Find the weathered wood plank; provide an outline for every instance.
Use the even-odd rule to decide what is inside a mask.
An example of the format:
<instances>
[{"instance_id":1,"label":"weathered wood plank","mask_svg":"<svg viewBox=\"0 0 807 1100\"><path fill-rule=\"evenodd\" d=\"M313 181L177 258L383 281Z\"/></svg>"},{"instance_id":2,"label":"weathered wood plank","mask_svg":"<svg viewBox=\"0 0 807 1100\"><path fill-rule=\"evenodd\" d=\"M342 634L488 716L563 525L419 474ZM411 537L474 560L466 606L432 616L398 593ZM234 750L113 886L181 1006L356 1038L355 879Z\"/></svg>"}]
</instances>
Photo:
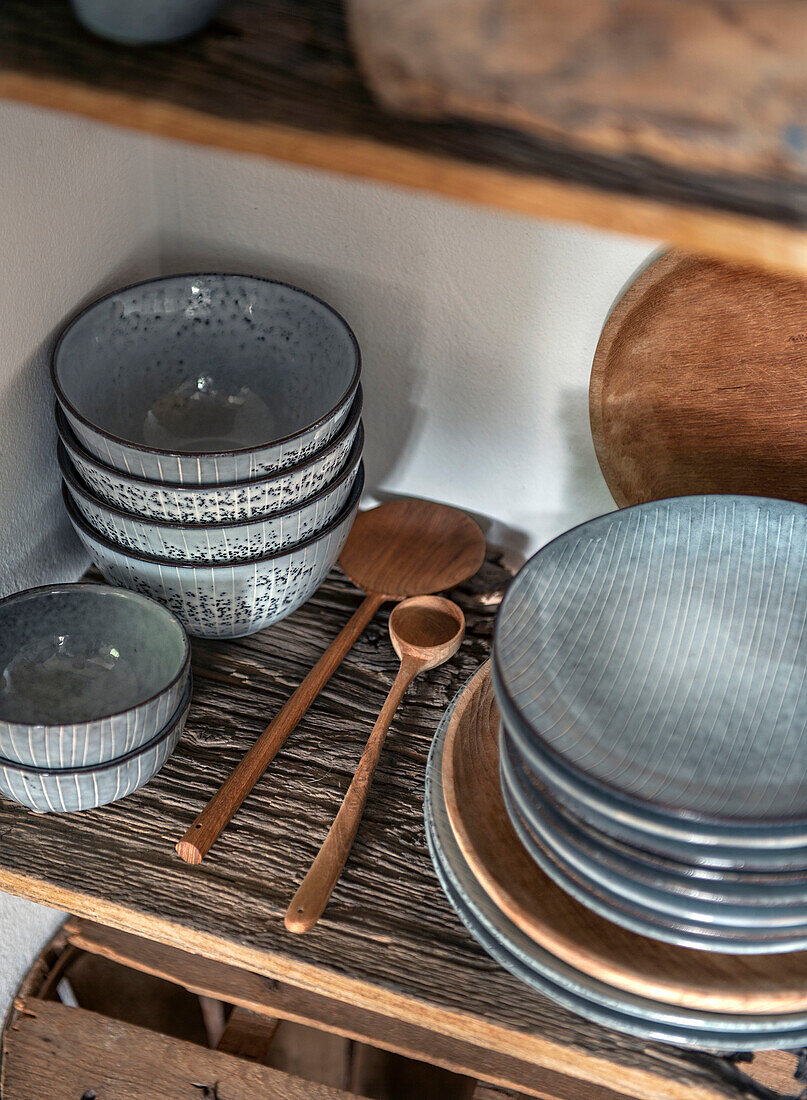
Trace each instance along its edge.
<instances>
[{"instance_id":1,"label":"weathered wood plank","mask_svg":"<svg viewBox=\"0 0 807 1100\"><path fill-rule=\"evenodd\" d=\"M760 1095L729 1061L632 1039L577 1018L522 985L493 962L463 929L440 890L427 853L422 818L424 767L433 732L454 692L488 655L495 608L489 592L501 590L508 574L491 558L477 579L451 593L467 613L468 634L457 658L414 683L393 724L353 852L321 923L304 938L288 935L281 920L290 896L325 835L395 672L397 660L388 641L385 614L378 615L202 865L189 867L175 855L173 844L358 603L356 592L336 570L314 598L290 618L252 637L227 643L194 642L194 697L187 728L176 753L154 781L117 805L73 815L36 815L5 801L0 802L0 887L92 919L458 1039L649 1100L699 1100Z\"/></svg>"},{"instance_id":2,"label":"weathered wood plank","mask_svg":"<svg viewBox=\"0 0 807 1100\"><path fill-rule=\"evenodd\" d=\"M268 1100L349 1100L354 1094L289 1075L264 1066L101 1016L78 1008L67 1008L55 1002L21 999L16 1003L17 1015L4 1037L2 1095L7 1100L63 1100L96 1097L105 1100L143 1100L147 1097L195 1100L254 1100L259 1096Z\"/></svg>"},{"instance_id":3,"label":"weathered wood plank","mask_svg":"<svg viewBox=\"0 0 807 1100\"><path fill-rule=\"evenodd\" d=\"M807 189L804 178L690 171L663 157L618 156L569 145L565 137L539 138L504 127L480 123L414 121L392 115L373 101L351 57L340 0L230 0L207 32L183 44L133 50L100 41L80 30L63 0L5 0L0 7L0 96L84 114L107 122L445 194L535 215L580 221L630 233L670 240L689 250L807 271Z\"/></svg>"}]
</instances>

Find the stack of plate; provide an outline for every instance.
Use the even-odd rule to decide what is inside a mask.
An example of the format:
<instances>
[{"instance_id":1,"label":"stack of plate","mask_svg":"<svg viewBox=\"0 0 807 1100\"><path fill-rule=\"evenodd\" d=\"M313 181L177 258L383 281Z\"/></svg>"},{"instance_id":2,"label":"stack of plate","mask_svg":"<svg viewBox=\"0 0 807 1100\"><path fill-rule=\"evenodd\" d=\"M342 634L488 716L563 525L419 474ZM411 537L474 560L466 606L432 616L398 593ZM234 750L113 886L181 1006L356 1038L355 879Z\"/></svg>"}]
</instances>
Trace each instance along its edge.
<instances>
[{"instance_id":1,"label":"stack of plate","mask_svg":"<svg viewBox=\"0 0 807 1100\"><path fill-rule=\"evenodd\" d=\"M429 834L437 869L461 916L493 955L521 977L585 1015L634 1033L716 1049L746 1049L800 1044L807 1024L807 791L799 750L807 734L807 700L801 695L807 673L807 587L801 582L807 544L807 507L751 497L708 496L654 502L604 516L560 537L528 562L507 593L497 622L493 666L497 708L485 670L466 690L437 740L428 782Z\"/></svg>"},{"instance_id":2,"label":"stack of plate","mask_svg":"<svg viewBox=\"0 0 807 1100\"><path fill-rule=\"evenodd\" d=\"M312 595L336 561L352 524L363 487L360 358L355 337L342 317L313 295L285 284L246 276L200 274L159 279L120 290L91 305L68 326L57 344L51 373L58 400L59 457L69 518L96 565L108 580L154 597L171 607L191 634L229 638L249 634L285 616Z\"/></svg>"}]
</instances>

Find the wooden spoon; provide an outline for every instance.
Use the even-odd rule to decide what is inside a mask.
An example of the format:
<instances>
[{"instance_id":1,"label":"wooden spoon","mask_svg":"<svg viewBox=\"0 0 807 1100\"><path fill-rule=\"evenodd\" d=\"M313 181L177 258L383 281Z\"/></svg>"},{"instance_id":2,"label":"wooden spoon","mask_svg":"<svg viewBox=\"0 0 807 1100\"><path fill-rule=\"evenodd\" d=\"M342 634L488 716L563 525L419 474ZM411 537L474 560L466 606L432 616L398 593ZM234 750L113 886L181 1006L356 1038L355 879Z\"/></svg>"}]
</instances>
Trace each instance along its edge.
<instances>
[{"instance_id":1,"label":"wooden spoon","mask_svg":"<svg viewBox=\"0 0 807 1100\"><path fill-rule=\"evenodd\" d=\"M354 584L368 595L310 672L237 765L176 846L177 853L188 863L198 864L207 853L379 608L385 602L447 590L469 578L479 569L484 558L485 539L478 525L460 510L432 502L404 498L358 514L340 558L340 566Z\"/></svg>"},{"instance_id":2,"label":"wooden spoon","mask_svg":"<svg viewBox=\"0 0 807 1100\"><path fill-rule=\"evenodd\" d=\"M457 652L464 636L465 622L461 609L455 603L440 597L429 596L406 599L391 612L389 628L392 644L401 661L399 671L371 733L353 778L338 813L320 850L288 909L285 919L287 930L296 933L306 932L316 923L325 908L350 852L364 809L373 777L390 724L408 686L419 673L440 666Z\"/></svg>"}]
</instances>

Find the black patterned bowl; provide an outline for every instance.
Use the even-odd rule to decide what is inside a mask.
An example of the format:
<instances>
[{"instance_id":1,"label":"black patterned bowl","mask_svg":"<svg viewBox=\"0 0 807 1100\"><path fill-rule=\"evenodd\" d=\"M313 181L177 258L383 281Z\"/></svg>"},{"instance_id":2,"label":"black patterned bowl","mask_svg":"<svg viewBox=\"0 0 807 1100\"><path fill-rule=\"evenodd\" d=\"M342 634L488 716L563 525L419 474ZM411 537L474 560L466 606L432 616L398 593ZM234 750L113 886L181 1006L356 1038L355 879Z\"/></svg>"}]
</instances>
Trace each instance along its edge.
<instances>
[{"instance_id":1,"label":"black patterned bowl","mask_svg":"<svg viewBox=\"0 0 807 1100\"><path fill-rule=\"evenodd\" d=\"M99 461L82 446L71 429L61 409L57 406L56 417L59 436L73 464L83 480L97 496L119 509L142 517L175 523L201 526L219 523L232 523L278 514L312 499L335 482L343 470L359 433L363 395L360 387L347 420L333 440L320 451L299 464L275 474L250 481L212 485L190 484L174 486L121 473Z\"/></svg>"},{"instance_id":2,"label":"black patterned bowl","mask_svg":"<svg viewBox=\"0 0 807 1100\"><path fill-rule=\"evenodd\" d=\"M181 624L164 607L140 595L99 584L58 584L25 590L0 601L0 757L14 763L36 767L60 768L100 764L140 747L165 725L181 700L190 678L190 645Z\"/></svg>"},{"instance_id":3,"label":"black patterned bowl","mask_svg":"<svg viewBox=\"0 0 807 1100\"><path fill-rule=\"evenodd\" d=\"M231 274L189 274L152 280L112 292L80 313L62 333L53 356L52 377L57 396L74 432L87 450L110 467L143 479L174 485L214 485L253 480L296 466L328 446L347 421L360 378L360 352L354 335L344 319L326 303L301 289L271 280Z\"/></svg>"},{"instance_id":4,"label":"black patterned bowl","mask_svg":"<svg viewBox=\"0 0 807 1100\"><path fill-rule=\"evenodd\" d=\"M208 637L231 638L249 635L285 617L311 597L338 559L355 517L364 483L361 469L342 512L322 531L298 545L252 561L203 565L172 561L127 550L101 535L86 522L72 502L65 486L63 494L70 520L93 561L108 581L153 597L171 609L192 635Z\"/></svg>"}]
</instances>

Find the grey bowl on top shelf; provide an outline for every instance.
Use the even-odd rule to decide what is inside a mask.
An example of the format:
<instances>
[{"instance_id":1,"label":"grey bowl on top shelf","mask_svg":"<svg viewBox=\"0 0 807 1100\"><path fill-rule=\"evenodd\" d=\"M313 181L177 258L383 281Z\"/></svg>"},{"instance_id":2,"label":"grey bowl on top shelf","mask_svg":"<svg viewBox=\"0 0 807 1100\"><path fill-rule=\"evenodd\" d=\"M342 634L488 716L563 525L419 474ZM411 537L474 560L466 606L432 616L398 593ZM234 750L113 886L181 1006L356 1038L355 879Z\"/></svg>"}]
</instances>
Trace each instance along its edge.
<instances>
[{"instance_id":1,"label":"grey bowl on top shelf","mask_svg":"<svg viewBox=\"0 0 807 1100\"><path fill-rule=\"evenodd\" d=\"M201 30L211 19L220 5L220 0L128 0L71 0L76 16L89 31L114 42L133 46L175 41L189 36Z\"/></svg>"},{"instance_id":2,"label":"grey bowl on top shelf","mask_svg":"<svg viewBox=\"0 0 807 1100\"><path fill-rule=\"evenodd\" d=\"M37 767L73 767L100 763L135 749L153 737L175 711L190 679L190 645L181 623L162 605L141 595L98 584L57 584L23 591L0 601L0 758Z\"/></svg>"},{"instance_id":3,"label":"grey bowl on top shelf","mask_svg":"<svg viewBox=\"0 0 807 1100\"><path fill-rule=\"evenodd\" d=\"M346 423L359 384L361 355L354 334L341 316L327 304L303 290L279 282L241 275L193 274L156 279L119 290L93 303L70 323L59 338L52 359L52 380L60 403L80 443L104 464L138 478L174 485L215 485L254 480L294 466L322 451Z\"/></svg>"},{"instance_id":4,"label":"grey bowl on top shelf","mask_svg":"<svg viewBox=\"0 0 807 1100\"><path fill-rule=\"evenodd\" d=\"M95 808L124 798L145 785L159 772L174 750L184 729L192 697L192 684L189 680L178 706L162 728L146 743L115 759L91 766L57 769L33 768L0 758L0 793L38 813L71 812Z\"/></svg>"},{"instance_id":5,"label":"grey bowl on top shelf","mask_svg":"<svg viewBox=\"0 0 807 1100\"><path fill-rule=\"evenodd\" d=\"M341 514L327 527L301 544L253 561L204 565L174 562L125 550L93 529L75 508L65 486L63 496L73 526L93 561L108 581L153 597L171 609L193 636L231 638L249 635L285 617L311 597L338 559L353 522L364 485L362 468Z\"/></svg>"},{"instance_id":6,"label":"grey bowl on top shelf","mask_svg":"<svg viewBox=\"0 0 807 1100\"><path fill-rule=\"evenodd\" d=\"M168 486L123 474L102 463L84 449L76 438L59 407L56 412L59 436L74 466L83 480L95 494L121 510L148 518L199 526L220 523L231 523L276 514L312 499L337 479L342 471L359 433L362 395L360 387L347 420L335 438L319 452L294 467L253 481L213 486Z\"/></svg>"},{"instance_id":7,"label":"grey bowl on top shelf","mask_svg":"<svg viewBox=\"0 0 807 1100\"><path fill-rule=\"evenodd\" d=\"M89 525L122 547L136 552L172 560L204 563L242 561L261 557L290 547L306 540L328 525L344 507L360 469L363 441L361 424L346 465L336 480L307 501L270 516L233 524L185 525L141 518L113 507L94 494L80 479L63 445L59 442L58 459L63 478L73 502Z\"/></svg>"},{"instance_id":8,"label":"grey bowl on top shelf","mask_svg":"<svg viewBox=\"0 0 807 1100\"><path fill-rule=\"evenodd\" d=\"M594 519L552 541L525 565L506 593L496 623L493 669L497 698L506 724L586 788L600 792L615 810L648 822L647 829L756 847L786 843L788 828L807 840L807 778L799 763L807 735L807 615L807 505L747 496L714 495L672 498L635 506Z\"/></svg>"}]
</instances>

